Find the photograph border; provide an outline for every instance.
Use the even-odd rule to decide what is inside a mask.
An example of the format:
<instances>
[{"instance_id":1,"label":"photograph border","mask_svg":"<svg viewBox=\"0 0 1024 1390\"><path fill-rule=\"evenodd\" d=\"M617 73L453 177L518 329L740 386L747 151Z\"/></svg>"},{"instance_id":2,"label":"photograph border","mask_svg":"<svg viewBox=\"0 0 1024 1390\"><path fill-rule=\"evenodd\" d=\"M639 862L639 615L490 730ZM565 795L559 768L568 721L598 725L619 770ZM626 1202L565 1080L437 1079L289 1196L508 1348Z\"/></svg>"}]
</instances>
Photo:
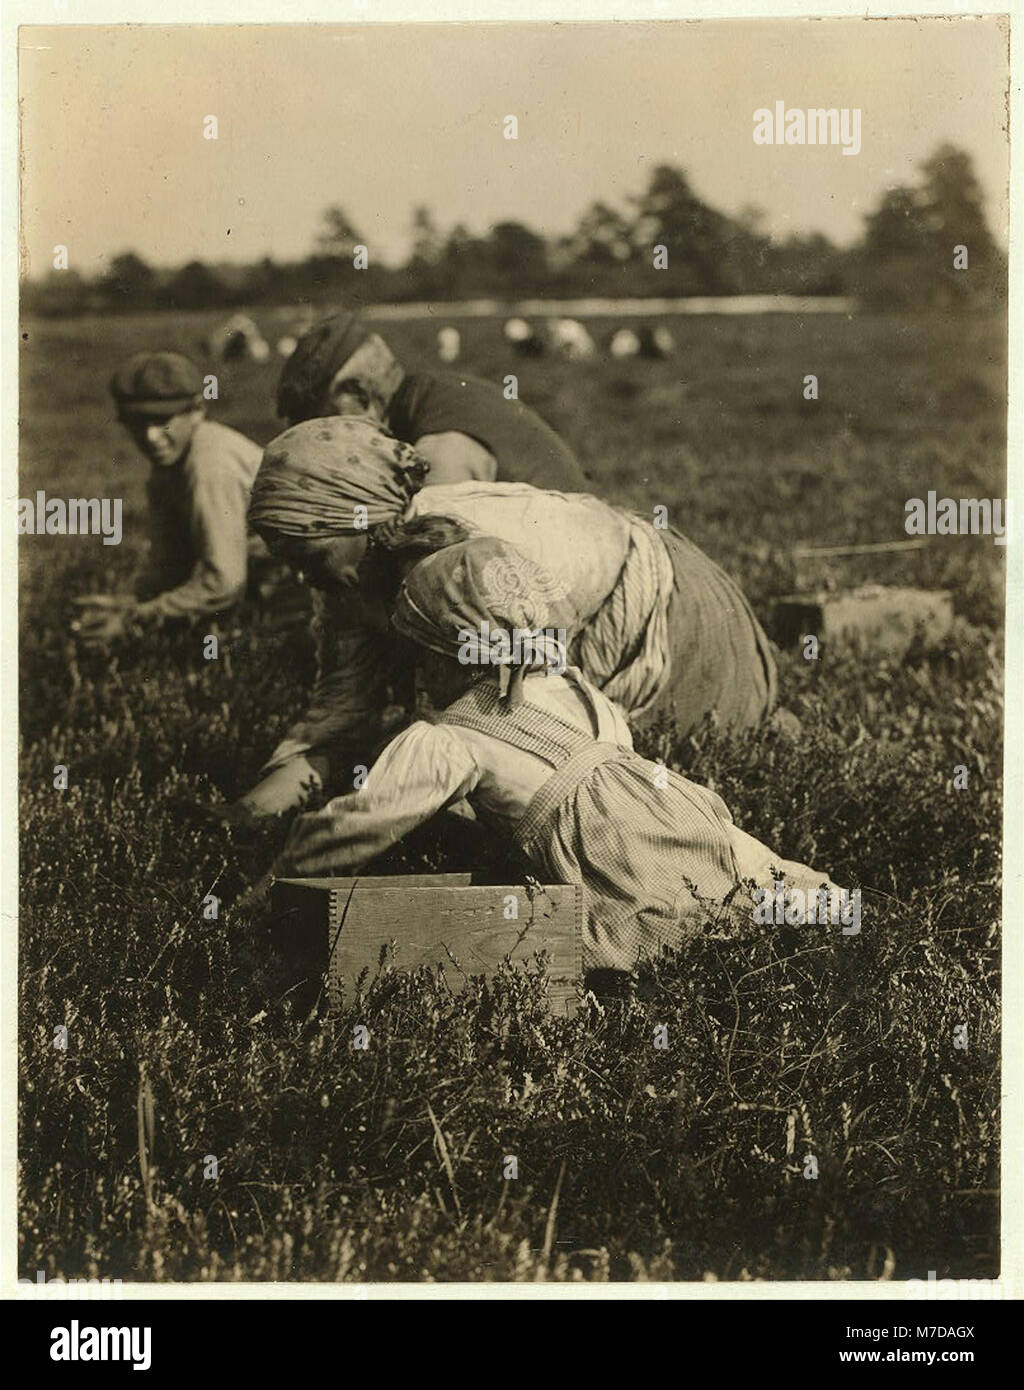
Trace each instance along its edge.
<instances>
[{"instance_id":1,"label":"photograph border","mask_svg":"<svg viewBox=\"0 0 1024 1390\"><path fill-rule=\"evenodd\" d=\"M160 26L143 0L11 0L3 5L0 87L2 90L1 460L7 521L0 527L0 1298L17 1298L18 597L17 536L19 244L18 46L36 26L140 23L153 28L173 24L585 23L941 17L941 6L926 3L678 3L677 0L643 0L627 8L610 0L246 0L161 7ZM1001 1279L1007 1298L1024 1295L1024 545L1018 536L1006 547L1003 954ZM692 1299L893 1301L923 1296L911 1286L920 1282L717 1282L718 1283L366 1284L289 1283L122 1284L124 1299ZM1021 186L1024 184L1020 139L1010 139L1008 494L1024 518L1024 299L1021 261ZM1005 8L961 0L944 17L1007 15L1010 21L1010 110L1011 135L1023 129L1024 15L1020 0Z\"/></svg>"}]
</instances>

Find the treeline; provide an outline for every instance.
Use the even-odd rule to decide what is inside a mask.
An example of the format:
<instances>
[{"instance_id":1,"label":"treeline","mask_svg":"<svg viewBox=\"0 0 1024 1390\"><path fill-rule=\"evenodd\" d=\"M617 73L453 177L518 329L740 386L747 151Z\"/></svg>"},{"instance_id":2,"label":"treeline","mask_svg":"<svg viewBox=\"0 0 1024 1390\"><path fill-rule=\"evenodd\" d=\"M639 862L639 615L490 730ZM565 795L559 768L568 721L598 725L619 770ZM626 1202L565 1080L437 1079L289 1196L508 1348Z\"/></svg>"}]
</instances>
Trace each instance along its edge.
<instances>
[{"instance_id":1,"label":"treeline","mask_svg":"<svg viewBox=\"0 0 1024 1390\"><path fill-rule=\"evenodd\" d=\"M132 250L114 256L104 274L88 280L71 267L23 284L23 306L28 312L49 315L153 309L188 309L344 301L351 304L488 297L511 301L526 297L662 297L747 294L851 295L878 307L943 306L1005 299L1008 267L987 226L982 196L969 155L946 144L922 164L916 185L889 189L866 219L863 236L853 248L841 249L821 234L774 239L763 230L764 213L750 205L733 217L715 210L696 196L684 171L664 164L653 170L647 189L621 210L599 201L590 205L570 235L548 239L516 220L497 223L479 237L460 224L442 232L428 207L413 210L411 253L403 266L384 265L341 207L329 206L309 257L288 263L268 257L252 265L208 264L196 259L172 271L154 268Z\"/></svg>"}]
</instances>

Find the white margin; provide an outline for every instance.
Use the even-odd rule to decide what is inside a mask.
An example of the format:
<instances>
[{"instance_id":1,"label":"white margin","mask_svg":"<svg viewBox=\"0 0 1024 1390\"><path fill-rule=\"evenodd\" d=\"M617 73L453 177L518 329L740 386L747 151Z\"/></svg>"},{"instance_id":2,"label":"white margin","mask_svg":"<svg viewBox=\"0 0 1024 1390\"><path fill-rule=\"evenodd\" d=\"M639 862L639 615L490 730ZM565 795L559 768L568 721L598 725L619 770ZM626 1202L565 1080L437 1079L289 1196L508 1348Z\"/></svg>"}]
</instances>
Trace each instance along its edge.
<instances>
[{"instance_id":1,"label":"white margin","mask_svg":"<svg viewBox=\"0 0 1024 1390\"><path fill-rule=\"evenodd\" d=\"M161 5L161 23L259 24L445 22L579 22L726 19L937 17L1008 14L1011 18L1009 417L1007 494L1024 515L1024 345L1020 213L1024 168L1018 134L1024 126L1024 11L1021 0L987 5L980 0L933 1L769 0L769 4L722 0L513 0L366 0L365 11L352 0L202 0L187 6ZM1024 1291L1024 1218L1021 1211L1024 1169L1024 668L1024 546L1019 538L1007 547L1005 806L1004 810L1001 1281ZM0 1299L17 1296L16 1118L17 1114L17 549L14 525L0 523ZM122 1297L170 1300L266 1299L595 1299L908 1300L909 1282L855 1282L828 1283L532 1284L122 1284ZM18 218L17 35L20 24L152 23L152 0L68 0L62 10L51 0L7 0L0 21L0 101L2 105L0 212L2 330L0 334L0 485L5 509L17 497L18 401Z\"/></svg>"}]
</instances>

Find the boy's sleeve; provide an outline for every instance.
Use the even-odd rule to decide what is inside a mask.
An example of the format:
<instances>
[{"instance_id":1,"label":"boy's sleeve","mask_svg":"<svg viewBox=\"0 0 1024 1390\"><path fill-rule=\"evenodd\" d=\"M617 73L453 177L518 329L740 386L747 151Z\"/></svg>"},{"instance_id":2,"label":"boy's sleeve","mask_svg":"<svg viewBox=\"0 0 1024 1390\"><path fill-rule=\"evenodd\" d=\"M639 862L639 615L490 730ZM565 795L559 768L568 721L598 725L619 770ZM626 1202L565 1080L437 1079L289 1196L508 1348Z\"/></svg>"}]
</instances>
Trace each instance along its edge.
<instances>
[{"instance_id":1,"label":"boy's sleeve","mask_svg":"<svg viewBox=\"0 0 1024 1390\"><path fill-rule=\"evenodd\" d=\"M446 727L417 721L391 742L373 765L362 788L332 800L321 811L300 816L295 820L283 854L284 871L304 877L341 872L374 858L446 806L465 797L477 786L481 772L472 751L459 737Z\"/></svg>"},{"instance_id":2,"label":"boy's sleeve","mask_svg":"<svg viewBox=\"0 0 1024 1390\"><path fill-rule=\"evenodd\" d=\"M197 558L191 573L185 582L162 593L140 607L139 617L181 618L215 613L231 606L245 594L248 555L247 514L247 494L235 471L226 462L204 461L195 470L191 480L190 529L193 552Z\"/></svg>"}]
</instances>

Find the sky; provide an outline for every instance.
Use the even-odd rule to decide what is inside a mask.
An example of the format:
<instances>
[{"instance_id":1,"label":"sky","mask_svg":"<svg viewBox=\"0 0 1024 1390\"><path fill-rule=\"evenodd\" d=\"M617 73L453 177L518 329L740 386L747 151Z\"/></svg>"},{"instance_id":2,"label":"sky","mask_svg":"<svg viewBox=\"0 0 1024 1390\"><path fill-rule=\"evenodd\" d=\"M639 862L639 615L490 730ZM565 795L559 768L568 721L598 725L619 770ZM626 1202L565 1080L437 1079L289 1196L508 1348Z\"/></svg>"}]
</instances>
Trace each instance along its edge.
<instances>
[{"instance_id":1,"label":"sky","mask_svg":"<svg viewBox=\"0 0 1024 1390\"><path fill-rule=\"evenodd\" d=\"M407 254L412 207L426 203L443 230L460 221L481 235L494 221L518 220L549 236L567 232L594 199L620 206L641 191L658 163L682 166L699 197L728 214L756 204L772 234L822 232L844 245L854 240L885 187L915 181L915 167L942 141L972 154L994 232L1005 245L1008 149L1006 135L1007 41L999 20L955 19L728 21L653 24L280 26L73 26L20 28L23 271L48 272L55 244L67 245L69 266L88 276L101 271L113 254L132 248L153 264L301 258L311 250L325 205L342 205L374 257L393 262ZM836 147L755 145L753 112L782 100L788 108L848 107L862 110L862 150L851 157ZM203 139L204 118L217 116L218 139ZM518 140L502 138L507 114L518 120Z\"/></svg>"}]
</instances>

